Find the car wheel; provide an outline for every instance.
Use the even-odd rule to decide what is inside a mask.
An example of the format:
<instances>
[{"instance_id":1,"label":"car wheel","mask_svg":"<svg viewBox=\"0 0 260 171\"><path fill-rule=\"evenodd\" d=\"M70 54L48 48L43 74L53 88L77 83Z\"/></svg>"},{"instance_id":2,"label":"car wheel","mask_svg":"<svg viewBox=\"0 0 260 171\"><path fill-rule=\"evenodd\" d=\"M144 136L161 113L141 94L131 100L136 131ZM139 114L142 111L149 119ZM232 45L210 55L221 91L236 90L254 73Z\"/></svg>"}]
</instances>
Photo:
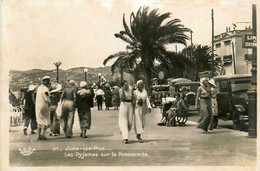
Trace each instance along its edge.
<instances>
[{"instance_id":1,"label":"car wheel","mask_svg":"<svg viewBox=\"0 0 260 171\"><path fill-rule=\"evenodd\" d=\"M240 131L244 130L245 126L245 122L244 121L239 119L239 114L234 111L232 116L233 124L233 128L236 130L240 130Z\"/></svg>"},{"instance_id":2,"label":"car wheel","mask_svg":"<svg viewBox=\"0 0 260 171\"><path fill-rule=\"evenodd\" d=\"M178 122L180 126L184 125L187 121L188 118L186 117L178 117L177 123Z\"/></svg>"}]
</instances>

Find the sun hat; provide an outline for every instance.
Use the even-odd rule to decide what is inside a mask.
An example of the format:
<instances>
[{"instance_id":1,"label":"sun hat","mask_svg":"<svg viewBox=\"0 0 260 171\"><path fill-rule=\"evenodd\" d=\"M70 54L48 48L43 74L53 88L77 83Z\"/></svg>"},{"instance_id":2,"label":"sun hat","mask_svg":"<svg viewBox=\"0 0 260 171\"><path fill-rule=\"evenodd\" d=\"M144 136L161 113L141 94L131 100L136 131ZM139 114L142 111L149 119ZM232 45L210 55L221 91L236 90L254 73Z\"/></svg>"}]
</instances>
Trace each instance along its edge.
<instances>
[{"instance_id":1,"label":"sun hat","mask_svg":"<svg viewBox=\"0 0 260 171\"><path fill-rule=\"evenodd\" d=\"M208 82L215 87L216 87L215 81L212 79L211 78Z\"/></svg>"},{"instance_id":2,"label":"sun hat","mask_svg":"<svg viewBox=\"0 0 260 171\"><path fill-rule=\"evenodd\" d=\"M49 76L45 76L41 79L44 80L50 79L50 77Z\"/></svg>"},{"instance_id":3,"label":"sun hat","mask_svg":"<svg viewBox=\"0 0 260 171\"><path fill-rule=\"evenodd\" d=\"M58 83L51 83L50 92L51 93L59 92L62 88L62 85Z\"/></svg>"},{"instance_id":4,"label":"sun hat","mask_svg":"<svg viewBox=\"0 0 260 171\"><path fill-rule=\"evenodd\" d=\"M37 87L35 85L30 85L28 91L32 91Z\"/></svg>"},{"instance_id":5,"label":"sun hat","mask_svg":"<svg viewBox=\"0 0 260 171\"><path fill-rule=\"evenodd\" d=\"M73 80L69 80L69 85L71 86L75 86L76 84L77 83Z\"/></svg>"},{"instance_id":6,"label":"sun hat","mask_svg":"<svg viewBox=\"0 0 260 171\"><path fill-rule=\"evenodd\" d=\"M144 82L142 80L138 80L136 84L138 85Z\"/></svg>"},{"instance_id":7,"label":"sun hat","mask_svg":"<svg viewBox=\"0 0 260 171\"><path fill-rule=\"evenodd\" d=\"M81 81L80 84L80 88L84 88L87 87L87 83L85 81Z\"/></svg>"}]
</instances>

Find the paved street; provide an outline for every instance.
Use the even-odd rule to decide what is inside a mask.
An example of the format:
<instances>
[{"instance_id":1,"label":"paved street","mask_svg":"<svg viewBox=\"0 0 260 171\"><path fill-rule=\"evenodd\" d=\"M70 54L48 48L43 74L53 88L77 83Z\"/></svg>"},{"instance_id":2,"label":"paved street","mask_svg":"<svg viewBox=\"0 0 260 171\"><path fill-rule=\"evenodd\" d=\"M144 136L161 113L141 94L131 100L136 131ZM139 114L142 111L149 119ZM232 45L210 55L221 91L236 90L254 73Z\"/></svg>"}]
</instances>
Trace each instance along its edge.
<instances>
[{"instance_id":1,"label":"paved street","mask_svg":"<svg viewBox=\"0 0 260 171\"><path fill-rule=\"evenodd\" d=\"M118 126L118 110L98 111L95 107L92 111L92 126L87 139L79 138L80 132L77 114L76 115L73 131L75 135L70 139L65 138L63 133L56 137L51 137L47 134L48 141L37 141L37 135L30 135L24 136L22 132L23 126L12 127L10 133L10 166L256 166L256 139L248 138L248 133L220 127L209 134L205 134L200 130L196 128L196 122L192 121L196 115L192 116L184 127L172 127L156 126L161 118L160 109L153 109L152 113L147 115L147 124L145 128L145 133L143 136L144 144L137 143L133 129L130 136L130 144L123 144L120 132ZM19 148L22 149L25 147L35 149L31 155L27 156L20 154Z\"/></svg>"}]
</instances>

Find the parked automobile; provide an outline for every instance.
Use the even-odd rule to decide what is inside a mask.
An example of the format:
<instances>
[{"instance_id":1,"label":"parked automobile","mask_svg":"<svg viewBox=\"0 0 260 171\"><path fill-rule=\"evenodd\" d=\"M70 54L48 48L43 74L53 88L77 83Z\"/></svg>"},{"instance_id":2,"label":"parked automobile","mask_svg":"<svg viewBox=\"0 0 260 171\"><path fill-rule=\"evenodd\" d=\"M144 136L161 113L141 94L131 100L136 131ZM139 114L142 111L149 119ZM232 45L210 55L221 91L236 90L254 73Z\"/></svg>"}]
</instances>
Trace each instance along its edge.
<instances>
[{"instance_id":1,"label":"parked automobile","mask_svg":"<svg viewBox=\"0 0 260 171\"><path fill-rule=\"evenodd\" d=\"M169 94L169 85L156 85L152 86L152 92L151 99L151 103L155 105L156 106L160 106L161 104L162 95L169 96L170 92Z\"/></svg>"},{"instance_id":2,"label":"parked automobile","mask_svg":"<svg viewBox=\"0 0 260 171\"><path fill-rule=\"evenodd\" d=\"M196 96L198 87L200 86L200 83L198 82L177 82L179 83L175 83L175 93L177 94L181 93L185 95L186 97L186 102L188 106L191 106L195 105Z\"/></svg>"},{"instance_id":3,"label":"parked automobile","mask_svg":"<svg viewBox=\"0 0 260 171\"><path fill-rule=\"evenodd\" d=\"M218 112L219 118L221 118L227 120L233 120L233 125L234 129L239 130L243 130L248 122L248 99L247 92L250 86L251 76L252 75L234 75L230 76L217 76L213 78L217 87L217 92ZM215 127L217 126L215 122Z\"/></svg>"},{"instance_id":4,"label":"parked automobile","mask_svg":"<svg viewBox=\"0 0 260 171\"><path fill-rule=\"evenodd\" d=\"M172 79L169 83L170 88L169 86L170 96L173 97L174 97L175 92L176 92L175 88L175 84L179 82L193 82L191 80L184 78L175 78L177 79Z\"/></svg>"}]
</instances>

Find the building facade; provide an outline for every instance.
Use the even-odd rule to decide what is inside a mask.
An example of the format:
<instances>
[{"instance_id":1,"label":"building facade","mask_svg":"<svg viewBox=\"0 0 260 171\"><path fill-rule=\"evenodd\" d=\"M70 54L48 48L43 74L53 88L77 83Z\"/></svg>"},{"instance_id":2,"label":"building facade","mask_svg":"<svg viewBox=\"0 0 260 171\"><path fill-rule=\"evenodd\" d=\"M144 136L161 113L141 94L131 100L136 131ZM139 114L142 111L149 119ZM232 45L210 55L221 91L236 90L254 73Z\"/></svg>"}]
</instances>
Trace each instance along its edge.
<instances>
[{"instance_id":1,"label":"building facade","mask_svg":"<svg viewBox=\"0 0 260 171\"><path fill-rule=\"evenodd\" d=\"M252 53L252 49L247 48L243 48L243 39L245 35L249 35L252 34L252 30L249 26L249 28L245 28L244 30L236 30L230 31L230 29L227 29L225 33L222 33L219 35L214 36L214 48L215 52L214 52L216 55L215 60L220 61L222 64L222 70L221 74L224 75L246 74L251 74Z\"/></svg>"}]
</instances>

